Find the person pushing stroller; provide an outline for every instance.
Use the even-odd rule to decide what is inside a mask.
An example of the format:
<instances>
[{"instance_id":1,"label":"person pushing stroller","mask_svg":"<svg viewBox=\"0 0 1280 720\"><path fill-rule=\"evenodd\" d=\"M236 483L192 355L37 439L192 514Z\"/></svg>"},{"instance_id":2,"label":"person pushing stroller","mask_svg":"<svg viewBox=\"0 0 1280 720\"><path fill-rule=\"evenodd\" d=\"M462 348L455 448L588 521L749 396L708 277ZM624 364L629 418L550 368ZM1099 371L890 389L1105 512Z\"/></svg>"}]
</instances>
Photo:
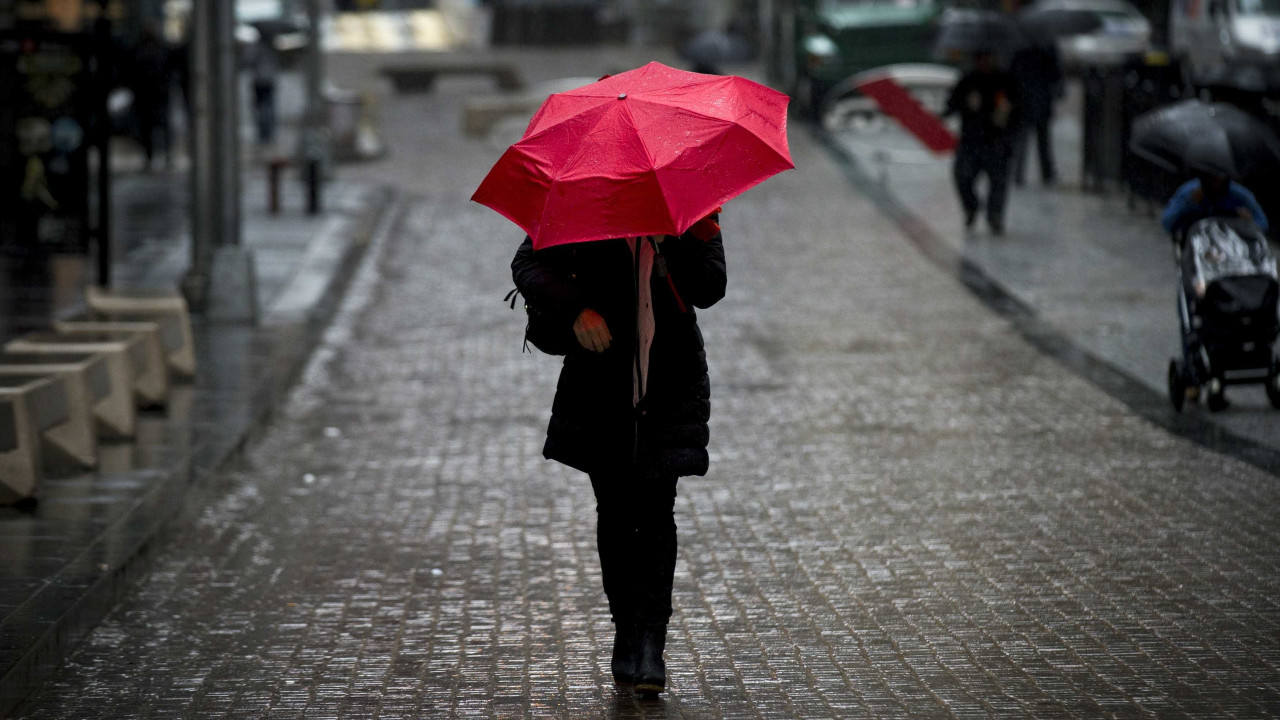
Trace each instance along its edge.
<instances>
[{"instance_id":1,"label":"person pushing stroller","mask_svg":"<svg viewBox=\"0 0 1280 720\"><path fill-rule=\"evenodd\" d=\"M1175 191L1160 221L1173 238L1178 264L1179 304L1182 356L1169 362L1168 387L1174 410L1180 411L1186 401L1197 402L1204 387L1210 411L1226 409L1225 385L1233 383L1264 382L1271 405L1280 409L1280 362L1271 351L1280 328L1277 312L1280 276L1264 235L1269 222L1250 190L1231 180L1229 171L1191 153L1187 163L1198 175Z\"/></svg>"},{"instance_id":2,"label":"person pushing stroller","mask_svg":"<svg viewBox=\"0 0 1280 720\"><path fill-rule=\"evenodd\" d=\"M1267 217L1252 192L1243 186L1231 180L1229 171L1202 160L1194 163L1197 176L1177 189L1164 210L1161 221L1164 230L1176 238L1187 230L1195 221L1211 217L1237 216L1251 219L1263 233L1267 232L1269 226Z\"/></svg>"}]
</instances>

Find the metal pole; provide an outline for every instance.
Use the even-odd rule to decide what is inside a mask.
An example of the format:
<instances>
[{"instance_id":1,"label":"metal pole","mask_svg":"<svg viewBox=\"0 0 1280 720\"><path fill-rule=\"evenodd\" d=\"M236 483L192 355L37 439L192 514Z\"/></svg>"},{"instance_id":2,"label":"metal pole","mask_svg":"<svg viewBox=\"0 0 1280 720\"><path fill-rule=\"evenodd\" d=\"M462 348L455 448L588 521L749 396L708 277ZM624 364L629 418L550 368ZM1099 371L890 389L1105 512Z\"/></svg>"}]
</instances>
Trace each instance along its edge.
<instances>
[{"instance_id":1,"label":"metal pole","mask_svg":"<svg viewBox=\"0 0 1280 720\"><path fill-rule=\"evenodd\" d=\"M192 152L191 191L192 246L191 267L183 281L183 291L194 310L206 310L222 319L248 318L254 295L251 260L239 252L241 233L239 91L237 52L234 33L234 0L201 0L193 4L191 53L192 123ZM234 307L227 310L227 297Z\"/></svg>"},{"instance_id":2,"label":"metal pole","mask_svg":"<svg viewBox=\"0 0 1280 720\"><path fill-rule=\"evenodd\" d=\"M218 225L222 215L216 175L217 138L214 127L215 115L214 63L217 29L215 19L218 5L225 0L205 0L193 3L191 22L190 62L191 150L191 221L192 241L191 266L183 281L183 291L193 309L203 310L207 302L212 249L220 232Z\"/></svg>"},{"instance_id":3,"label":"metal pole","mask_svg":"<svg viewBox=\"0 0 1280 720\"><path fill-rule=\"evenodd\" d=\"M108 107L108 98L113 78L113 56L111 23L107 11L107 0L100 0L98 17L94 24L95 81L97 85L96 112L98 116L96 139L98 164L97 175L97 191L98 197L96 239L97 259L97 280L100 287L109 287L111 283L111 237L110 214L111 206L110 115Z\"/></svg>"},{"instance_id":4,"label":"metal pole","mask_svg":"<svg viewBox=\"0 0 1280 720\"><path fill-rule=\"evenodd\" d=\"M220 201L220 231L215 240L217 246L239 245L241 241L240 142L240 92L238 52L235 36L235 0L209 0L216 9L214 21L217 25L215 56L215 69L213 87L216 94L215 113L218 152L215 157Z\"/></svg>"}]
</instances>

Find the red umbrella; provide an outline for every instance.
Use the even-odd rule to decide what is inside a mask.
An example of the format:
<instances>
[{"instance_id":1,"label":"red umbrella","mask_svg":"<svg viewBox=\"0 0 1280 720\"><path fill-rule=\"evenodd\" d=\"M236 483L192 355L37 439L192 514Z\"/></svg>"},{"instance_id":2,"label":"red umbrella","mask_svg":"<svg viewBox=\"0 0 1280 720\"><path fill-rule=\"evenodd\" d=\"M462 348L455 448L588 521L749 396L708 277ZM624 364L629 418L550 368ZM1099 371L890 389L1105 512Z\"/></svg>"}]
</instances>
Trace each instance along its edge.
<instances>
[{"instance_id":1,"label":"red umbrella","mask_svg":"<svg viewBox=\"0 0 1280 720\"><path fill-rule=\"evenodd\" d=\"M740 77L697 74L653 62L572 91L551 95L531 120L523 139L510 147L491 170L471 199L492 208L526 230L537 249L574 242L643 235L679 235L723 203L777 173L793 167L786 138L786 95Z\"/></svg>"}]
</instances>

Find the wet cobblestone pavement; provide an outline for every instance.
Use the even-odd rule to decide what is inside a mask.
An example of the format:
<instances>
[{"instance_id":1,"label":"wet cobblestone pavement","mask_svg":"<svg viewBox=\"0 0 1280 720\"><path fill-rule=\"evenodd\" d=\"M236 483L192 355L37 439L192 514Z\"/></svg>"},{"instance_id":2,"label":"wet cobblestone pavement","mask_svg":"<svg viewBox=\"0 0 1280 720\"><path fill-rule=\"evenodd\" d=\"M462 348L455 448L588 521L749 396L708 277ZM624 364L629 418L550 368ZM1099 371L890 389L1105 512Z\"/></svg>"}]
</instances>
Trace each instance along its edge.
<instances>
[{"instance_id":1,"label":"wet cobblestone pavement","mask_svg":"<svg viewBox=\"0 0 1280 720\"><path fill-rule=\"evenodd\" d=\"M386 247L372 249L338 319L276 422L220 480L223 498L188 515L186 533L154 560L154 571L77 652L58 678L25 711L26 718L555 718L1260 717L1280 715L1280 530L1272 518L1280 500L1278 478L1166 434L1029 347L1010 327L914 250L873 207L850 193L836 168L804 132L791 133L797 167L725 207L730 295L703 316L713 383L712 468L708 478L682 480L677 508L681 544L668 658L670 693L642 704L612 687L607 668L611 634L594 553L593 503L587 478L539 457L558 361L519 353L523 318L499 301L511 284L506 267L518 239L504 219L464 201L493 158L474 145L447 139L443 108L421 106L424 144L436 143L443 160L429 168Z\"/></svg>"}]
</instances>

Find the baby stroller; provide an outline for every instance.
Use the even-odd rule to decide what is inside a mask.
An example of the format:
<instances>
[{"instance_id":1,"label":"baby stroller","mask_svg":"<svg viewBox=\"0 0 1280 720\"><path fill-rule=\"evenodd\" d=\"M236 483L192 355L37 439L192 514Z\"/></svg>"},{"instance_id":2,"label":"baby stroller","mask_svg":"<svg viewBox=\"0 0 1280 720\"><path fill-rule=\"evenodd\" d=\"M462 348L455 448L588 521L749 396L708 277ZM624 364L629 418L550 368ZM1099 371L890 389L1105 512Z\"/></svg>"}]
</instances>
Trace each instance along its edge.
<instances>
[{"instance_id":1,"label":"baby stroller","mask_svg":"<svg viewBox=\"0 0 1280 720\"><path fill-rule=\"evenodd\" d=\"M1178 268L1182 355L1169 363L1168 390L1175 411L1181 412L1185 400L1206 396L1209 409L1215 412L1226 408L1225 386L1236 384L1264 383L1271 406L1280 409L1280 361L1271 349L1280 331L1277 308L1280 285L1275 257L1270 253L1265 236L1250 219L1218 217L1196 221L1175 245Z\"/></svg>"}]
</instances>

